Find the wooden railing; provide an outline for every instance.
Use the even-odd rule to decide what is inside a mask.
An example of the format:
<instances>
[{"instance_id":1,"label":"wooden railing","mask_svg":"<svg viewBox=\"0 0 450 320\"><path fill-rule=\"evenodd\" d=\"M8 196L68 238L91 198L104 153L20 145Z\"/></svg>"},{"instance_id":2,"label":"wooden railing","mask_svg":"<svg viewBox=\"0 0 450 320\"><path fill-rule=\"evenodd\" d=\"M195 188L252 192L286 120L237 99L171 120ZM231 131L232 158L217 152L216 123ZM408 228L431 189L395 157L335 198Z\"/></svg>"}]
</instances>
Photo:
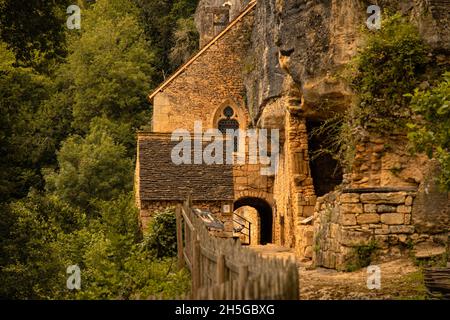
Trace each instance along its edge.
<instances>
[{"instance_id":1,"label":"wooden railing","mask_svg":"<svg viewBox=\"0 0 450 320\"><path fill-rule=\"evenodd\" d=\"M233 223L239 225L239 229L233 227L233 233L237 234L239 235L239 239L241 239L241 244L246 245L250 245L251 243L251 231L252 233L251 226L251 222L245 218L235 213L233 215Z\"/></svg>"},{"instance_id":2,"label":"wooden railing","mask_svg":"<svg viewBox=\"0 0 450 320\"><path fill-rule=\"evenodd\" d=\"M241 245L239 240L218 238L211 235L202 220L193 212L189 199L183 205L179 205L176 210L177 222L178 263L179 268L186 266L190 269L192 277L191 294L187 298L194 299L233 300L240 299L262 300L266 299L281 300L297 300L299 296L298 270L295 261L291 259L270 258L264 257L248 248Z\"/></svg>"}]
</instances>

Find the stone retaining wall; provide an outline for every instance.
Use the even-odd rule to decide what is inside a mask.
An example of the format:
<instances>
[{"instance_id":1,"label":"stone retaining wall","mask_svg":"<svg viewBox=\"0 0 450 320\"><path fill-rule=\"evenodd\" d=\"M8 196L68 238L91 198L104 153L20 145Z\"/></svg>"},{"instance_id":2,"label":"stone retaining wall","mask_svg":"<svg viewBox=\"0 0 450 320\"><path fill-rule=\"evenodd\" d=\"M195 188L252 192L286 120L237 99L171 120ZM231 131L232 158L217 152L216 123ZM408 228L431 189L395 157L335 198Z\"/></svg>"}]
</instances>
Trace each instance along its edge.
<instances>
[{"instance_id":1,"label":"stone retaining wall","mask_svg":"<svg viewBox=\"0 0 450 320\"><path fill-rule=\"evenodd\" d=\"M411 214L416 192L407 190L399 191L386 189L379 191L374 190L353 189L346 192L337 192L331 193L317 199L314 218L313 260L316 266L320 266L342 270L348 269L357 262L358 256L355 250L364 246L369 250L373 250L379 260L387 260L405 254L417 244L428 239L430 235L417 233L413 224L412 214Z\"/></svg>"}]
</instances>

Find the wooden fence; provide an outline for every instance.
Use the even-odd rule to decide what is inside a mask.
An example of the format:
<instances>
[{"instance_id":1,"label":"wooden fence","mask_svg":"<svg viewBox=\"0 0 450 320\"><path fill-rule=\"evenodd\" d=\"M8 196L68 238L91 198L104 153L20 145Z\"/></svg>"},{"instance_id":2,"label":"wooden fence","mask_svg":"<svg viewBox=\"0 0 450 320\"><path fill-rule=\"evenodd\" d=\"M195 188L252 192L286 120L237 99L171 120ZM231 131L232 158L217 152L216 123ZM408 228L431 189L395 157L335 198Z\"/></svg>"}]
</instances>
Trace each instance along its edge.
<instances>
[{"instance_id":1,"label":"wooden fence","mask_svg":"<svg viewBox=\"0 0 450 320\"><path fill-rule=\"evenodd\" d=\"M445 299L450 300L450 267L445 268L426 268L424 271L424 281L429 293L431 297L436 298L441 298Z\"/></svg>"},{"instance_id":2,"label":"wooden fence","mask_svg":"<svg viewBox=\"0 0 450 320\"><path fill-rule=\"evenodd\" d=\"M178 263L180 268L186 266L191 270L192 282L191 294L187 298L191 299L232 300L297 300L299 296L299 286L297 265L293 259L265 258L248 248L241 245L239 240L218 238L211 235L203 222L193 211L189 199L183 205L179 205L176 210L177 222Z\"/></svg>"}]
</instances>

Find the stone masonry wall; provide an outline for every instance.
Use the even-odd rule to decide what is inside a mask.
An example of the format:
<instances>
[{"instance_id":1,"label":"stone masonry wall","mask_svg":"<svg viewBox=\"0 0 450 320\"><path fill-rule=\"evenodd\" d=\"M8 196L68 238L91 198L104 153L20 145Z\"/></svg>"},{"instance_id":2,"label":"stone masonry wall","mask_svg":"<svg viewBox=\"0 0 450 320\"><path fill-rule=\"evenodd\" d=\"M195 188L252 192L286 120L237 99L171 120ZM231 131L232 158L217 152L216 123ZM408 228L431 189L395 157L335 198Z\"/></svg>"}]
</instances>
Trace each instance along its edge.
<instances>
[{"instance_id":1,"label":"stone masonry wall","mask_svg":"<svg viewBox=\"0 0 450 320\"><path fill-rule=\"evenodd\" d=\"M342 270L346 270L355 264L356 254L356 248L372 244L376 246L375 252L377 259L386 260L400 256L413 249L415 245L434 238L440 238L448 235L431 235L417 232L413 223L412 208L416 195L416 191L402 191L382 192L375 189L364 191L356 189L345 192L334 192L318 198L315 210L313 260L315 265Z\"/></svg>"},{"instance_id":2,"label":"stone masonry wall","mask_svg":"<svg viewBox=\"0 0 450 320\"><path fill-rule=\"evenodd\" d=\"M222 206L227 203L232 209L232 203L220 201L193 201L192 204L194 208L210 211L211 213L225 224L225 230L222 232L214 234L217 236L224 237L232 237L232 230L233 226L232 219L232 212L228 213L222 213ZM145 233L153 216L158 212L166 210L174 210L178 204L182 204L182 201L142 201L141 203L140 218L142 229Z\"/></svg>"},{"instance_id":3,"label":"stone masonry wall","mask_svg":"<svg viewBox=\"0 0 450 320\"><path fill-rule=\"evenodd\" d=\"M307 240L304 236L308 232L307 227L301 226L300 221L314 214L314 208L316 199L309 165L308 140L306 125L306 120L300 116L286 112L285 123L283 126L284 136L283 143L280 149L280 159L278 172L275 179L274 198L276 205L275 228L275 243L288 247L295 248L296 252L300 257L304 257L305 253ZM284 101L287 110L288 101Z\"/></svg>"},{"instance_id":4,"label":"stone masonry wall","mask_svg":"<svg viewBox=\"0 0 450 320\"><path fill-rule=\"evenodd\" d=\"M253 24L253 12L250 12L240 20L218 40L197 58L179 75L154 97L153 105L154 107L152 123L154 132L169 132L181 128L193 131L195 121L201 121L204 129L218 127L214 121L217 110L225 105L231 105L240 115L239 120L242 130L247 127L248 117L244 102L245 88L243 82L243 65Z\"/></svg>"},{"instance_id":5,"label":"stone masonry wall","mask_svg":"<svg viewBox=\"0 0 450 320\"><path fill-rule=\"evenodd\" d=\"M390 186L403 187L417 187L424 179L424 168L428 165L429 161L425 155L410 155L408 141L405 135L397 134L392 134L388 137L375 136L373 135L363 137L356 147L355 156L352 167L352 173L346 175L346 179L353 188L366 187Z\"/></svg>"},{"instance_id":6,"label":"stone masonry wall","mask_svg":"<svg viewBox=\"0 0 450 320\"><path fill-rule=\"evenodd\" d=\"M179 202L173 201L143 201L139 204L141 205L140 210L140 218L142 229L145 233L151 220L155 213L163 211L172 209L174 210Z\"/></svg>"}]
</instances>

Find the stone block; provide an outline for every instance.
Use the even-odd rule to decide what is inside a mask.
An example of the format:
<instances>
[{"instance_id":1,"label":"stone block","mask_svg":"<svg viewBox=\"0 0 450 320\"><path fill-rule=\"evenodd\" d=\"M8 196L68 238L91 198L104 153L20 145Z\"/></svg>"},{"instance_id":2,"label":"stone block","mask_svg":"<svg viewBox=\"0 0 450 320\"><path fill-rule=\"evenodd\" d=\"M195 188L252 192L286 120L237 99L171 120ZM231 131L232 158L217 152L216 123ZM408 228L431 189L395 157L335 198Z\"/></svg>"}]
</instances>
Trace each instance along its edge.
<instances>
[{"instance_id":1,"label":"stone block","mask_svg":"<svg viewBox=\"0 0 450 320\"><path fill-rule=\"evenodd\" d=\"M386 235L390 233L389 229L379 228L381 229L375 229L375 235Z\"/></svg>"},{"instance_id":2,"label":"stone block","mask_svg":"<svg viewBox=\"0 0 450 320\"><path fill-rule=\"evenodd\" d=\"M402 204L405 202L406 194L404 193L364 193L366 194L361 194L361 202L365 203L380 204Z\"/></svg>"},{"instance_id":3,"label":"stone block","mask_svg":"<svg viewBox=\"0 0 450 320\"><path fill-rule=\"evenodd\" d=\"M411 206L401 205L397 207L397 212L402 213L411 213L412 206L411 208Z\"/></svg>"},{"instance_id":4,"label":"stone block","mask_svg":"<svg viewBox=\"0 0 450 320\"><path fill-rule=\"evenodd\" d=\"M313 244L314 232L313 230L308 230L304 233L305 237L305 242L307 246L311 246Z\"/></svg>"},{"instance_id":5,"label":"stone block","mask_svg":"<svg viewBox=\"0 0 450 320\"><path fill-rule=\"evenodd\" d=\"M377 223L380 221L380 217L378 214L374 213L368 213L366 214L361 214L357 216L357 223L360 224L368 224Z\"/></svg>"},{"instance_id":6,"label":"stone block","mask_svg":"<svg viewBox=\"0 0 450 320\"><path fill-rule=\"evenodd\" d=\"M350 214L350 213L354 214L357 213L361 213L363 212L363 208L362 204L342 204L340 207L341 213L346 214Z\"/></svg>"},{"instance_id":7,"label":"stone block","mask_svg":"<svg viewBox=\"0 0 450 320\"><path fill-rule=\"evenodd\" d=\"M377 208L377 212L380 213L393 213L397 212L397 208L396 206L386 205L378 205Z\"/></svg>"},{"instance_id":8,"label":"stone block","mask_svg":"<svg viewBox=\"0 0 450 320\"><path fill-rule=\"evenodd\" d=\"M302 215L306 217L312 216L314 213L314 211L315 207L310 205L308 206L303 206L303 208Z\"/></svg>"},{"instance_id":9,"label":"stone block","mask_svg":"<svg viewBox=\"0 0 450 320\"><path fill-rule=\"evenodd\" d=\"M385 214L382 214L381 217L381 222L385 224L392 225L400 225L404 223L404 214L398 213L389 213Z\"/></svg>"},{"instance_id":10,"label":"stone block","mask_svg":"<svg viewBox=\"0 0 450 320\"><path fill-rule=\"evenodd\" d=\"M364 204L364 212L367 213L376 213L377 211L377 205L375 204Z\"/></svg>"},{"instance_id":11,"label":"stone block","mask_svg":"<svg viewBox=\"0 0 450 320\"><path fill-rule=\"evenodd\" d=\"M338 252L340 252L340 248L341 246L339 242L337 241L332 241L330 246L330 250L337 253Z\"/></svg>"},{"instance_id":12,"label":"stone block","mask_svg":"<svg viewBox=\"0 0 450 320\"><path fill-rule=\"evenodd\" d=\"M306 246L304 253L304 257L307 258L311 259L313 256L313 250L312 246L308 246L307 248Z\"/></svg>"},{"instance_id":13,"label":"stone block","mask_svg":"<svg viewBox=\"0 0 450 320\"><path fill-rule=\"evenodd\" d=\"M407 235L403 234L402 234L398 236L399 242L404 244L407 243L408 237Z\"/></svg>"},{"instance_id":14,"label":"stone block","mask_svg":"<svg viewBox=\"0 0 450 320\"><path fill-rule=\"evenodd\" d=\"M356 214L351 214L352 213L348 214L342 214L341 217L341 224L345 226L356 225L357 223L356 218Z\"/></svg>"},{"instance_id":15,"label":"stone block","mask_svg":"<svg viewBox=\"0 0 450 320\"><path fill-rule=\"evenodd\" d=\"M414 226L398 225L400 226L390 226L389 228L389 232L393 234L413 234L415 230Z\"/></svg>"},{"instance_id":16,"label":"stone block","mask_svg":"<svg viewBox=\"0 0 450 320\"><path fill-rule=\"evenodd\" d=\"M360 199L360 194L356 193L344 193L340 195L340 202L343 203L359 203Z\"/></svg>"},{"instance_id":17,"label":"stone block","mask_svg":"<svg viewBox=\"0 0 450 320\"><path fill-rule=\"evenodd\" d=\"M393 234L389 235L388 236L388 241L391 246L396 245L397 245L399 240L397 235L391 235Z\"/></svg>"},{"instance_id":18,"label":"stone block","mask_svg":"<svg viewBox=\"0 0 450 320\"><path fill-rule=\"evenodd\" d=\"M325 252L323 256L323 266L327 268L334 269L336 265L336 254L330 251L326 252Z\"/></svg>"},{"instance_id":19,"label":"stone block","mask_svg":"<svg viewBox=\"0 0 450 320\"><path fill-rule=\"evenodd\" d=\"M412 205L413 201L413 197L411 196L407 196L405 201L405 205L410 206Z\"/></svg>"},{"instance_id":20,"label":"stone block","mask_svg":"<svg viewBox=\"0 0 450 320\"><path fill-rule=\"evenodd\" d=\"M246 185L247 183L247 177L236 177L235 179L235 183L241 185Z\"/></svg>"},{"instance_id":21,"label":"stone block","mask_svg":"<svg viewBox=\"0 0 450 320\"><path fill-rule=\"evenodd\" d=\"M337 240L339 239L340 229L338 224L332 223L330 226L330 237Z\"/></svg>"},{"instance_id":22,"label":"stone block","mask_svg":"<svg viewBox=\"0 0 450 320\"><path fill-rule=\"evenodd\" d=\"M377 243L380 249L387 249L389 246L389 236L387 235L375 235L375 240Z\"/></svg>"},{"instance_id":23,"label":"stone block","mask_svg":"<svg viewBox=\"0 0 450 320\"><path fill-rule=\"evenodd\" d=\"M359 231L347 230L343 230L341 236L341 244L345 245L346 246L354 246L367 243L371 240L372 236L372 232L368 231Z\"/></svg>"}]
</instances>

